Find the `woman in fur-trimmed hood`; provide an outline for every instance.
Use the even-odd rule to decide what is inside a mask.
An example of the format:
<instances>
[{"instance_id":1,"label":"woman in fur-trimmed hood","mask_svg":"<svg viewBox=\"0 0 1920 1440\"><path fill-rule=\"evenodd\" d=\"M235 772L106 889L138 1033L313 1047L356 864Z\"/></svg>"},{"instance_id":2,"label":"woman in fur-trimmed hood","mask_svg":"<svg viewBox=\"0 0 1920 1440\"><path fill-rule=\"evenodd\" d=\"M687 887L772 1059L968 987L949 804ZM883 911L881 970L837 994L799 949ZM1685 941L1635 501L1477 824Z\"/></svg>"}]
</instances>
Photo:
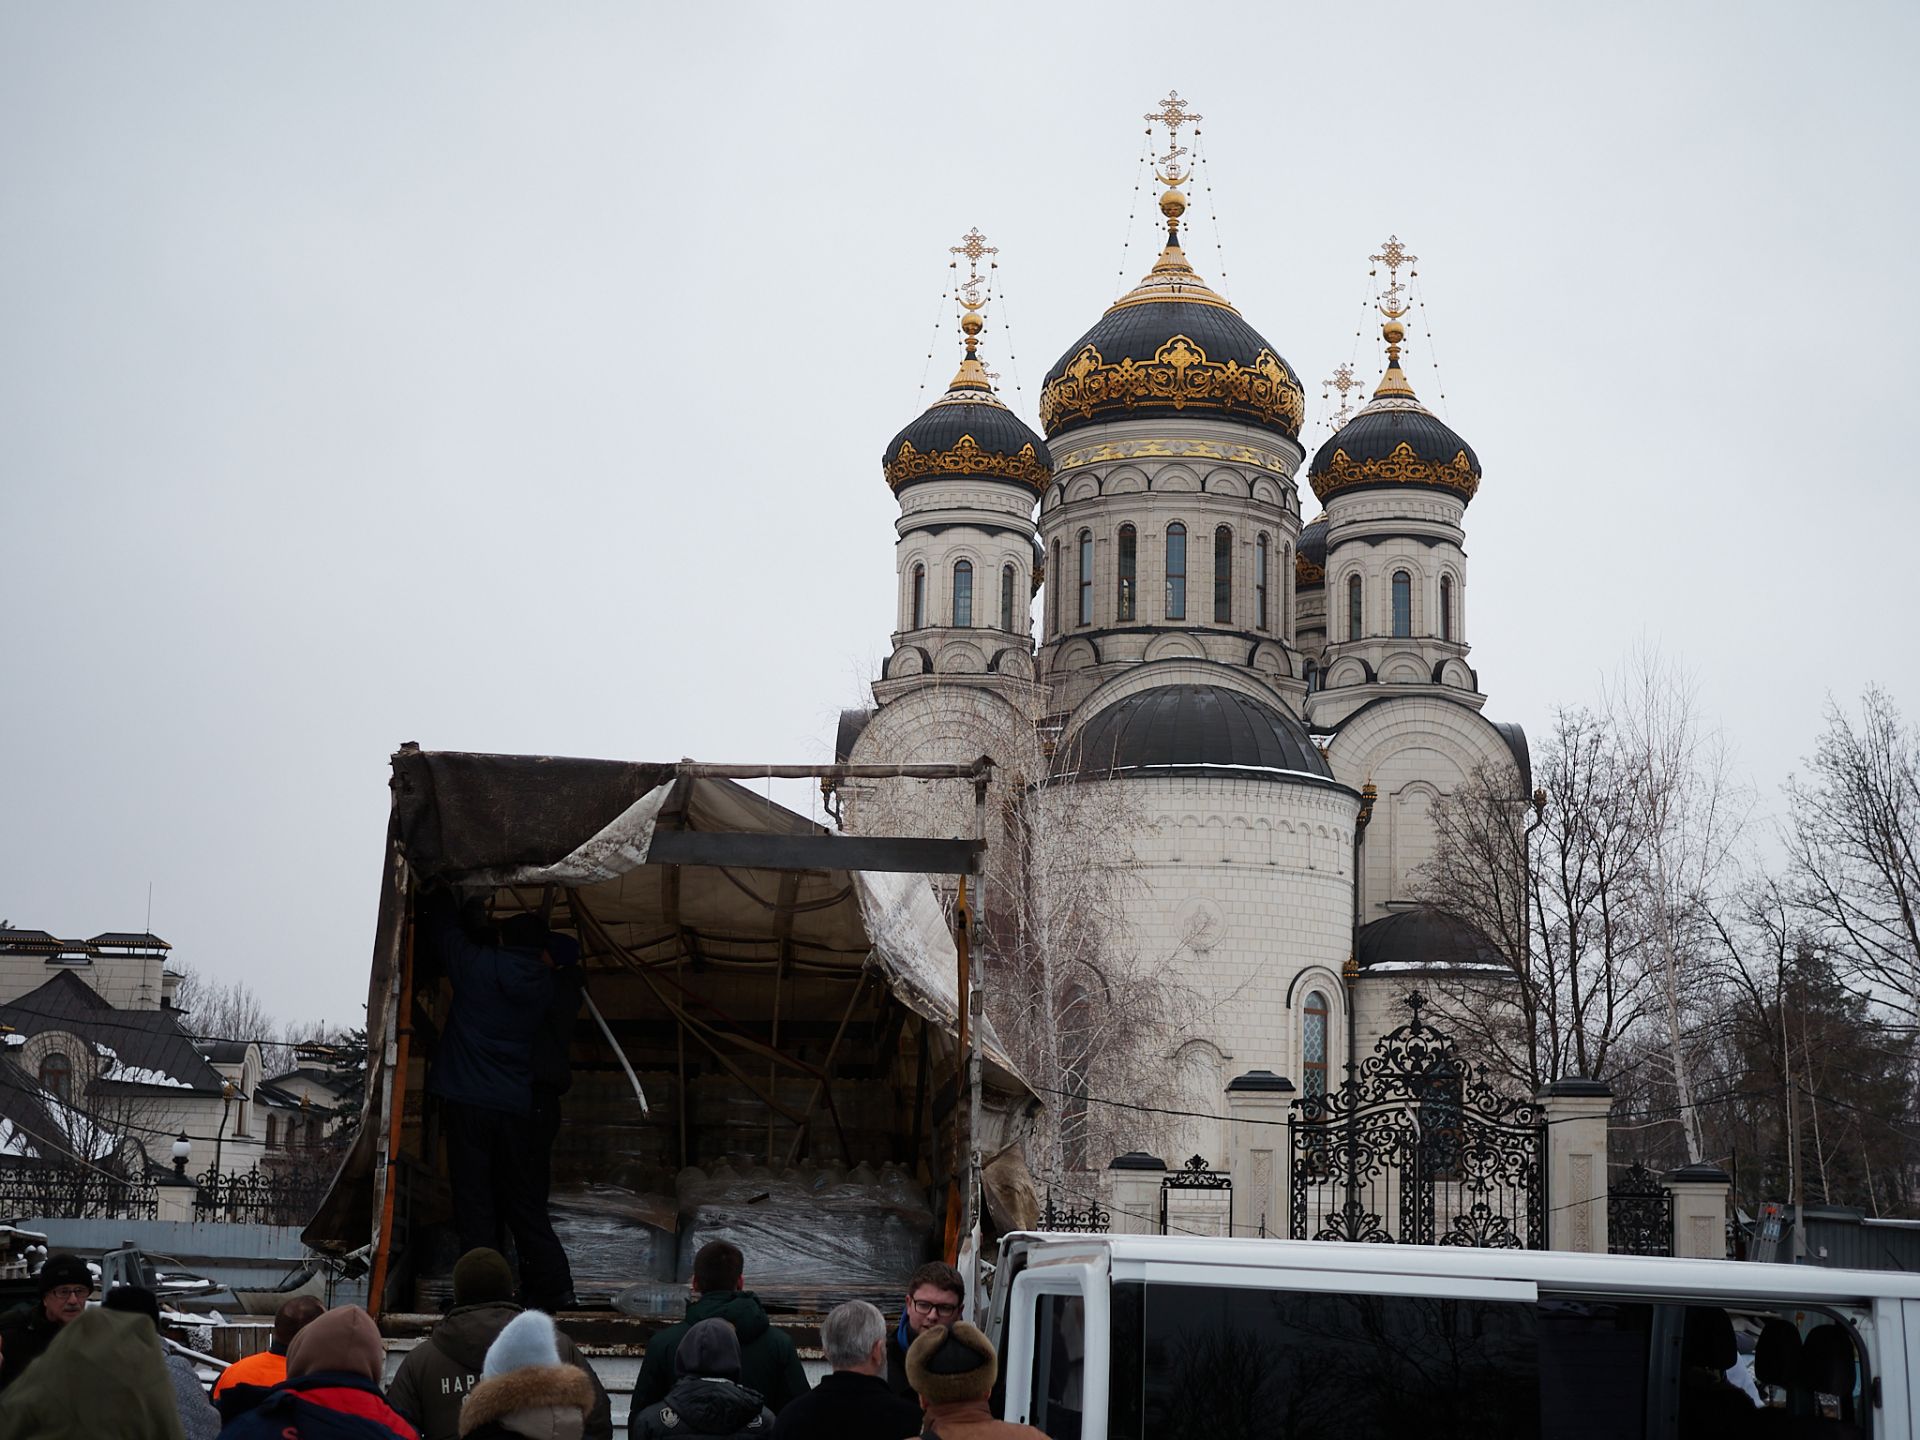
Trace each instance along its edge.
<instances>
[{"instance_id":1,"label":"woman in fur-trimmed hood","mask_svg":"<svg viewBox=\"0 0 1920 1440\"><path fill-rule=\"evenodd\" d=\"M554 1322L542 1312L527 1310L505 1325L486 1353L481 1377L460 1408L459 1433L463 1440L581 1440L586 1418L596 1401L593 1387L584 1369L560 1361Z\"/></svg>"}]
</instances>

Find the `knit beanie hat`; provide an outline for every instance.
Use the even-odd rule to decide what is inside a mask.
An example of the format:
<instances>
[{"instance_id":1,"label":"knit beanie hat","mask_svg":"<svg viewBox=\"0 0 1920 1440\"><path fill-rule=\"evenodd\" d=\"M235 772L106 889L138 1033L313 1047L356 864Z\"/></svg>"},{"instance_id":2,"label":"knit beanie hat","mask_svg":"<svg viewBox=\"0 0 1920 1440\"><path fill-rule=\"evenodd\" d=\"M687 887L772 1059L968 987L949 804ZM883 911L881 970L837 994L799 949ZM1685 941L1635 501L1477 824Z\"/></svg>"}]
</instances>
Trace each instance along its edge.
<instances>
[{"instance_id":1,"label":"knit beanie hat","mask_svg":"<svg viewBox=\"0 0 1920 1440\"><path fill-rule=\"evenodd\" d=\"M457 1306L512 1300L514 1292L514 1278L508 1263L498 1251L485 1247L479 1247L465 1253L455 1264L452 1275L453 1303Z\"/></svg>"},{"instance_id":2,"label":"knit beanie hat","mask_svg":"<svg viewBox=\"0 0 1920 1440\"><path fill-rule=\"evenodd\" d=\"M43 1298L56 1287L72 1284L86 1285L90 1291L94 1288L93 1274L86 1262L71 1254L55 1254L44 1263L36 1278L39 1296Z\"/></svg>"},{"instance_id":3,"label":"knit beanie hat","mask_svg":"<svg viewBox=\"0 0 1920 1440\"><path fill-rule=\"evenodd\" d=\"M493 1378L516 1370L534 1367L553 1367L560 1364L555 1328L551 1318L539 1311L526 1311L516 1316L499 1332L486 1353L482 1377Z\"/></svg>"},{"instance_id":4,"label":"knit beanie hat","mask_svg":"<svg viewBox=\"0 0 1920 1440\"><path fill-rule=\"evenodd\" d=\"M993 1345L978 1328L962 1320L951 1327L932 1326L914 1341L904 1360L909 1384L929 1404L946 1404L985 1398L991 1394L997 1374L997 1356Z\"/></svg>"},{"instance_id":5,"label":"knit beanie hat","mask_svg":"<svg viewBox=\"0 0 1920 1440\"><path fill-rule=\"evenodd\" d=\"M325 1312L301 1329L287 1350L287 1374L289 1379L320 1372L341 1372L357 1375L377 1383L383 1374L385 1354L378 1328L365 1310L355 1306L343 1306Z\"/></svg>"},{"instance_id":6,"label":"knit beanie hat","mask_svg":"<svg viewBox=\"0 0 1920 1440\"><path fill-rule=\"evenodd\" d=\"M675 1355L676 1375L738 1380L741 1374L741 1354L737 1334L729 1321L717 1317L697 1322L683 1335Z\"/></svg>"},{"instance_id":7,"label":"knit beanie hat","mask_svg":"<svg viewBox=\"0 0 1920 1440\"><path fill-rule=\"evenodd\" d=\"M160 1323L160 1308L157 1296L152 1290L139 1286L121 1285L109 1290L102 1303L105 1309L141 1314L150 1318L157 1328Z\"/></svg>"}]
</instances>

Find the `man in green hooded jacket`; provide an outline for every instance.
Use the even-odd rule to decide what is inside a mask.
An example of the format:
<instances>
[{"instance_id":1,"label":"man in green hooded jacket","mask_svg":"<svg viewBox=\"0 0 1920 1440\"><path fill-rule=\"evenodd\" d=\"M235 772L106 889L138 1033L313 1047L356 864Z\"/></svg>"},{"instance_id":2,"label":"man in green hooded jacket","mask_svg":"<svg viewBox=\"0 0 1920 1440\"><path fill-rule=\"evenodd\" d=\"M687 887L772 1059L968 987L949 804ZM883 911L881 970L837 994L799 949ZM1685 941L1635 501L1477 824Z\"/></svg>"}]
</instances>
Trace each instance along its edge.
<instances>
[{"instance_id":1,"label":"man in green hooded jacket","mask_svg":"<svg viewBox=\"0 0 1920 1440\"><path fill-rule=\"evenodd\" d=\"M810 1388L790 1335L771 1327L766 1312L753 1292L744 1289L744 1259L740 1250L726 1241L711 1241L696 1253L686 1318L649 1339L631 1403L635 1413L664 1399L676 1381L675 1356L681 1339L693 1325L713 1317L727 1320L737 1333L741 1352L740 1384L759 1393L765 1405L775 1413Z\"/></svg>"}]
</instances>

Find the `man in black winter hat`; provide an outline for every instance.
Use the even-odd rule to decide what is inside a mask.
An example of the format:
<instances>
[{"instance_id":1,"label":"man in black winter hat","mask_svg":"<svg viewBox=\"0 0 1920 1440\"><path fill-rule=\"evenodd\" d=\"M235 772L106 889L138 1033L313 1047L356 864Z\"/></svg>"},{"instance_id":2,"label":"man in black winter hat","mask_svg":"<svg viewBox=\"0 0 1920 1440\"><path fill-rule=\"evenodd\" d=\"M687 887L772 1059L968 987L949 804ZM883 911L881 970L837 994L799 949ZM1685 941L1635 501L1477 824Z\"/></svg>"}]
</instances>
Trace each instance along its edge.
<instances>
[{"instance_id":1,"label":"man in black winter hat","mask_svg":"<svg viewBox=\"0 0 1920 1440\"><path fill-rule=\"evenodd\" d=\"M69 1254L58 1254L47 1259L37 1276L38 1299L0 1316L0 1390L11 1384L28 1365L46 1350L62 1327L84 1312L95 1287L91 1270L85 1261Z\"/></svg>"}]
</instances>

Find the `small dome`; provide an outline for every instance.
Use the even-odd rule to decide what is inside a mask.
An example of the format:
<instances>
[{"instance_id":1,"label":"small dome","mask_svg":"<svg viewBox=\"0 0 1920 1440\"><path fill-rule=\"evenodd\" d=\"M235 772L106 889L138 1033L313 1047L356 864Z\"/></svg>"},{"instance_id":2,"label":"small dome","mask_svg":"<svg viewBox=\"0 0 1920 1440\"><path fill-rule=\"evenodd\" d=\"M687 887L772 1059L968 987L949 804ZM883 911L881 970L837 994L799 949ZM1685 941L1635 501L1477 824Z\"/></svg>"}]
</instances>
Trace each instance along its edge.
<instances>
[{"instance_id":1,"label":"small dome","mask_svg":"<svg viewBox=\"0 0 1920 1440\"><path fill-rule=\"evenodd\" d=\"M1435 908L1422 905L1370 922L1359 930L1356 958L1362 970L1375 967L1450 969L1464 966L1505 965L1495 945L1481 930L1466 921Z\"/></svg>"},{"instance_id":2,"label":"small dome","mask_svg":"<svg viewBox=\"0 0 1920 1440\"><path fill-rule=\"evenodd\" d=\"M1303 528L1296 553L1295 570L1296 589L1309 589L1324 584L1329 520L1324 512Z\"/></svg>"},{"instance_id":3,"label":"small dome","mask_svg":"<svg viewBox=\"0 0 1920 1440\"><path fill-rule=\"evenodd\" d=\"M1048 438L1100 421L1189 413L1245 421L1297 440L1304 413L1304 392L1294 371L1236 309L1201 280L1185 259L1175 228L1153 270L1055 363L1043 382L1040 413Z\"/></svg>"},{"instance_id":4,"label":"small dome","mask_svg":"<svg viewBox=\"0 0 1920 1440\"><path fill-rule=\"evenodd\" d=\"M1446 490L1469 502L1476 492L1483 472L1471 447L1417 399L1398 363L1398 325L1390 325L1388 370L1373 399L1319 449L1309 466L1309 483L1322 504L1339 491L1416 485Z\"/></svg>"},{"instance_id":5,"label":"small dome","mask_svg":"<svg viewBox=\"0 0 1920 1440\"><path fill-rule=\"evenodd\" d=\"M1150 773L1187 773L1210 770L1259 771L1332 780L1327 763L1298 720L1258 698L1220 686L1180 684L1154 688L1125 697L1093 716L1053 759L1054 778L1091 780Z\"/></svg>"},{"instance_id":6,"label":"small dome","mask_svg":"<svg viewBox=\"0 0 1920 1440\"><path fill-rule=\"evenodd\" d=\"M969 357L946 393L891 440L882 458L885 478L894 491L924 480L976 478L1010 482L1039 492L1045 489L1052 475L1052 458L1044 441L995 396L978 361Z\"/></svg>"}]
</instances>

